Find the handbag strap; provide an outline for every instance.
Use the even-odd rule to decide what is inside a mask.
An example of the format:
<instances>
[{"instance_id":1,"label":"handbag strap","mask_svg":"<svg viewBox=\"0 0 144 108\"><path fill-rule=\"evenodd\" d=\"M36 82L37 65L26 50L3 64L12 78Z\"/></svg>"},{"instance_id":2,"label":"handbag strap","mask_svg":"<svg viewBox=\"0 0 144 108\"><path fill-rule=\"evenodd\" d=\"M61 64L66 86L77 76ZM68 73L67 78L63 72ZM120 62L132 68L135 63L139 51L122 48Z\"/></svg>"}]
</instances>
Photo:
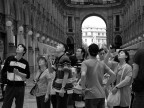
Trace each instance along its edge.
<instances>
[{"instance_id":1,"label":"handbag strap","mask_svg":"<svg viewBox=\"0 0 144 108\"><path fill-rule=\"evenodd\" d=\"M47 70L47 68L45 71L41 72L37 79L37 83L39 81L40 77L42 74L43 73Z\"/></svg>"},{"instance_id":2,"label":"handbag strap","mask_svg":"<svg viewBox=\"0 0 144 108\"><path fill-rule=\"evenodd\" d=\"M125 63L122 67L122 74L120 80L121 83L122 79L125 69L126 65Z\"/></svg>"}]
</instances>

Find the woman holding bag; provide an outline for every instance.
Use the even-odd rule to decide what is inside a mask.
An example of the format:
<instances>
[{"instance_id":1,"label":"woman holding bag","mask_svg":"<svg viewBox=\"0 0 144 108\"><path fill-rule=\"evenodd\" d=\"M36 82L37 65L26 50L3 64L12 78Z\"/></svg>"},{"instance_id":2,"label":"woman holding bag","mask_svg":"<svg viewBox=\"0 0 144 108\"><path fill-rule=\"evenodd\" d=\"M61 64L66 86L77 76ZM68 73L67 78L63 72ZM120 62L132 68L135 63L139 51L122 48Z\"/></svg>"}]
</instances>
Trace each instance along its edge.
<instances>
[{"instance_id":1,"label":"woman holding bag","mask_svg":"<svg viewBox=\"0 0 144 108\"><path fill-rule=\"evenodd\" d=\"M120 50L118 53L119 64L118 65L116 69L116 76L117 74L116 81L116 86L112 89L112 93L115 94L116 94L117 91L120 90L120 105L116 106L113 107L116 108L129 108L131 101L131 89L130 89L132 74L132 67L128 64L129 58L129 54L128 52L124 50Z\"/></svg>"},{"instance_id":2,"label":"woman holding bag","mask_svg":"<svg viewBox=\"0 0 144 108\"><path fill-rule=\"evenodd\" d=\"M38 91L37 89L36 96L37 108L50 108L50 88L51 84L50 86L52 80L51 79L51 73L49 71L48 67L48 63L45 57L39 57L38 60L38 70L36 74L35 80L38 86Z\"/></svg>"}]
</instances>

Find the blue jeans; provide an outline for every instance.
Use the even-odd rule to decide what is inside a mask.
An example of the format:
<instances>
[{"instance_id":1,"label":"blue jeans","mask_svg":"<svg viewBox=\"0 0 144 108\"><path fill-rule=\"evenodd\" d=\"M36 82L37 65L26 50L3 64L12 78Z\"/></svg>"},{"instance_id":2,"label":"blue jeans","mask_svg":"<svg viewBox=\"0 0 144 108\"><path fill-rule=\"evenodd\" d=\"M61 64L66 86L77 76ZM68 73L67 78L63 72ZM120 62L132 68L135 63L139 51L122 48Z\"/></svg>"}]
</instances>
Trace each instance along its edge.
<instances>
[{"instance_id":1,"label":"blue jeans","mask_svg":"<svg viewBox=\"0 0 144 108\"><path fill-rule=\"evenodd\" d=\"M105 98L98 98L94 99L86 99L85 102L85 108L105 108Z\"/></svg>"}]
</instances>

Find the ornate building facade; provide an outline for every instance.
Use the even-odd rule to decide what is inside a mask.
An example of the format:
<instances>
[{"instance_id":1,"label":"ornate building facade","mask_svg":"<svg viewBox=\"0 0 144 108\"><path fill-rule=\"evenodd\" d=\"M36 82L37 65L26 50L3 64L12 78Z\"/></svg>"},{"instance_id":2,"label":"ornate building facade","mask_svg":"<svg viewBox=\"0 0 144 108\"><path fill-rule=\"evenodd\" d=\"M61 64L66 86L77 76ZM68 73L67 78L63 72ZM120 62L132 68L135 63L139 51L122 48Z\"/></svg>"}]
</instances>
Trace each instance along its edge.
<instances>
[{"instance_id":1,"label":"ornate building facade","mask_svg":"<svg viewBox=\"0 0 144 108\"><path fill-rule=\"evenodd\" d=\"M69 47L72 52L78 47L82 45L82 33L81 29L83 21L90 16L99 16L105 21L107 29L107 45L115 43L119 49L120 45L123 48L138 48L143 45L144 31L144 1L142 0L100 0L84 0L82 4L81 2L76 3L72 3L72 0L0 0L0 56L3 60L10 55L14 54L16 46L20 43L25 44L28 50L25 57L30 63L31 70L35 70L36 65L36 58L40 55L49 55L55 48L58 43L66 43Z\"/></svg>"},{"instance_id":2,"label":"ornate building facade","mask_svg":"<svg viewBox=\"0 0 144 108\"><path fill-rule=\"evenodd\" d=\"M56 45L59 43L65 43L66 39L67 39L66 34L66 23L66 18L62 4L59 2L51 0L0 0L0 56L3 60L10 55L14 54L15 52L16 47L19 43L23 43L27 48L27 52L25 56L25 57L29 62L32 71L33 70L34 70L36 66L36 58L40 55L49 55L54 50Z\"/></svg>"},{"instance_id":3,"label":"ornate building facade","mask_svg":"<svg viewBox=\"0 0 144 108\"><path fill-rule=\"evenodd\" d=\"M107 41L106 43L106 28L102 28L88 27L83 27L82 30L82 37L83 43L87 45L88 47L91 43L95 43L100 46L99 47L103 46L101 45L106 45Z\"/></svg>"}]
</instances>

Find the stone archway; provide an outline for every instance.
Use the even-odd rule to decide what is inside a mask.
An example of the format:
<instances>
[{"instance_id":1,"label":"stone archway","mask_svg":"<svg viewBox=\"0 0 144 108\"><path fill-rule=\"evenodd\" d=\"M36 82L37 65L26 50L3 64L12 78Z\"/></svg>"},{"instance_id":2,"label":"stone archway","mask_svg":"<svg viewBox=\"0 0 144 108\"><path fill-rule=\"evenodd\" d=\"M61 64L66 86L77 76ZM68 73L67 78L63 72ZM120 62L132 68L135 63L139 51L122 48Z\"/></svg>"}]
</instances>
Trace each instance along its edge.
<instances>
[{"instance_id":1,"label":"stone archway","mask_svg":"<svg viewBox=\"0 0 144 108\"><path fill-rule=\"evenodd\" d=\"M69 36L66 41L67 45L69 49L68 50L69 53L72 54L74 53L74 41L73 37Z\"/></svg>"},{"instance_id":2,"label":"stone archway","mask_svg":"<svg viewBox=\"0 0 144 108\"><path fill-rule=\"evenodd\" d=\"M109 17L110 16L111 16L108 11L109 10L104 10L106 11L98 9L95 8L87 10L83 9L79 11L78 10L77 16L78 14L80 15L75 18L76 22L76 33L78 37L75 38L77 38L76 42L76 44L80 45L81 44L80 41L77 41L78 40L82 40L82 35L81 31L82 25L85 19L89 18L87 17L95 16L100 17L105 22L107 30L105 31L107 32L106 35L107 40L107 44L108 46L111 42L112 43L113 40L111 39L112 35L110 35L110 30L109 29L112 25L113 24L109 22L111 21Z\"/></svg>"},{"instance_id":3,"label":"stone archway","mask_svg":"<svg viewBox=\"0 0 144 108\"><path fill-rule=\"evenodd\" d=\"M83 22L85 22L83 21L89 17L94 16L101 17L99 18L103 19L107 27L107 22L108 22L106 17L108 16L105 16L99 13L88 13L86 16L86 14L82 17L80 23L81 21L81 27Z\"/></svg>"}]
</instances>

